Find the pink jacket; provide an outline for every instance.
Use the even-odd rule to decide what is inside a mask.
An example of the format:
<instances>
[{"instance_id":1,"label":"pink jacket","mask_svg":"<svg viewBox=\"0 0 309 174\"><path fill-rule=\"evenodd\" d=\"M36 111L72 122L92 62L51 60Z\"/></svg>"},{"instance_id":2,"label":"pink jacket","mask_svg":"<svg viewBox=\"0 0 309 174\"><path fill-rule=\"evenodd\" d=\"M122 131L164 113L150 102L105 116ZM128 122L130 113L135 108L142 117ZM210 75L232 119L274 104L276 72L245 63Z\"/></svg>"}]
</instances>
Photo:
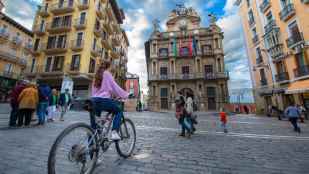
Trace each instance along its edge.
<instances>
[{"instance_id":1,"label":"pink jacket","mask_svg":"<svg viewBox=\"0 0 309 174\"><path fill-rule=\"evenodd\" d=\"M93 84L92 89L92 97L106 98L110 98L114 97L123 99L127 99L129 95L129 93L128 93L120 87L119 86L115 81L112 75L109 71L104 71L103 76L103 80L100 88L96 88Z\"/></svg>"}]
</instances>

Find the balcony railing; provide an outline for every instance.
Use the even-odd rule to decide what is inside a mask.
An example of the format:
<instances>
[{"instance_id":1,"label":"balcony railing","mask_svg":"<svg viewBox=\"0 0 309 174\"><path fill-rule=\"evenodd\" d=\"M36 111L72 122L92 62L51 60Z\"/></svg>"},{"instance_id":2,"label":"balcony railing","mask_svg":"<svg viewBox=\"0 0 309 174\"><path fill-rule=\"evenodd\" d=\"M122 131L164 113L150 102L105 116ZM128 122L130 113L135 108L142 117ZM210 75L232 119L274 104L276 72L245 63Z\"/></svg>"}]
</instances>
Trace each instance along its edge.
<instances>
[{"instance_id":1,"label":"balcony railing","mask_svg":"<svg viewBox=\"0 0 309 174\"><path fill-rule=\"evenodd\" d=\"M287 5L281 10L282 11L278 14L280 15L280 19L284 21L286 21L294 15L295 15L296 12L293 4L291 3Z\"/></svg>"},{"instance_id":2,"label":"balcony railing","mask_svg":"<svg viewBox=\"0 0 309 174\"><path fill-rule=\"evenodd\" d=\"M153 81L168 80L192 80L199 79L212 80L221 79L225 79L229 78L229 74L226 72L222 72L218 73L189 73L171 74L151 75L149 76L149 80Z\"/></svg>"},{"instance_id":3,"label":"balcony railing","mask_svg":"<svg viewBox=\"0 0 309 174\"><path fill-rule=\"evenodd\" d=\"M87 20L86 19L82 19L78 18L79 19L75 19L74 25L76 29L85 29L87 24Z\"/></svg>"},{"instance_id":4,"label":"balcony railing","mask_svg":"<svg viewBox=\"0 0 309 174\"><path fill-rule=\"evenodd\" d=\"M260 40L259 39L258 35L255 35L252 39L252 41L254 44L258 44L256 43Z\"/></svg>"},{"instance_id":5,"label":"balcony railing","mask_svg":"<svg viewBox=\"0 0 309 174\"><path fill-rule=\"evenodd\" d=\"M82 39L78 40L75 40L71 41L71 45L72 43L71 48L73 51L79 51L83 49L84 47L84 40Z\"/></svg>"},{"instance_id":6,"label":"balcony railing","mask_svg":"<svg viewBox=\"0 0 309 174\"><path fill-rule=\"evenodd\" d=\"M214 51L212 50L207 50L203 49L202 51L202 55L209 56L213 56L214 55Z\"/></svg>"},{"instance_id":7,"label":"balcony railing","mask_svg":"<svg viewBox=\"0 0 309 174\"><path fill-rule=\"evenodd\" d=\"M266 79L261 79L260 82L261 86L267 86L268 84Z\"/></svg>"},{"instance_id":8,"label":"balcony railing","mask_svg":"<svg viewBox=\"0 0 309 174\"><path fill-rule=\"evenodd\" d=\"M99 56L102 50L102 49L98 44L96 47L91 49L91 54L95 57Z\"/></svg>"},{"instance_id":9,"label":"balcony railing","mask_svg":"<svg viewBox=\"0 0 309 174\"><path fill-rule=\"evenodd\" d=\"M38 14L43 17L48 17L49 15L48 6L44 6L46 5L43 6L42 5L38 11Z\"/></svg>"},{"instance_id":10,"label":"balcony railing","mask_svg":"<svg viewBox=\"0 0 309 174\"><path fill-rule=\"evenodd\" d=\"M7 78L14 79L18 79L22 76L21 75L20 73L16 73L11 71L2 71L0 75Z\"/></svg>"},{"instance_id":11,"label":"balcony railing","mask_svg":"<svg viewBox=\"0 0 309 174\"><path fill-rule=\"evenodd\" d=\"M113 29L111 25L111 23L109 23L106 19L104 22L103 20L103 25L106 30L109 34L113 34Z\"/></svg>"},{"instance_id":12,"label":"balcony railing","mask_svg":"<svg viewBox=\"0 0 309 174\"><path fill-rule=\"evenodd\" d=\"M89 0L79 0L78 4L78 8L81 10L84 10L89 8Z\"/></svg>"},{"instance_id":13,"label":"balcony railing","mask_svg":"<svg viewBox=\"0 0 309 174\"><path fill-rule=\"evenodd\" d=\"M286 56L285 55L283 49L283 44L277 44L268 49L268 51L270 55L272 58L272 59L277 60L282 58Z\"/></svg>"},{"instance_id":14,"label":"balcony railing","mask_svg":"<svg viewBox=\"0 0 309 174\"><path fill-rule=\"evenodd\" d=\"M35 25L33 28L33 32L38 35L40 36L45 34L46 30L45 32L45 25L37 24L39 25Z\"/></svg>"},{"instance_id":15,"label":"balcony railing","mask_svg":"<svg viewBox=\"0 0 309 174\"><path fill-rule=\"evenodd\" d=\"M273 19L269 21L267 25L266 23L266 26L264 26L265 33L268 33L274 29L275 26L276 28L276 21Z\"/></svg>"},{"instance_id":16,"label":"balcony railing","mask_svg":"<svg viewBox=\"0 0 309 174\"><path fill-rule=\"evenodd\" d=\"M99 18L102 19L104 18L104 15L103 6L99 6L97 5L96 9L96 13Z\"/></svg>"},{"instance_id":17,"label":"balcony railing","mask_svg":"<svg viewBox=\"0 0 309 174\"><path fill-rule=\"evenodd\" d=\"M100 37L102 32L101 28L99 27L95 27L93 31L94 31L94 34L98 37Z\"/></svg>"},{"instance_id":18,"label":"balcony railing","mask_svg":"<svg viewBox=\"0 0 309 174\"><path fill-rule=\"evenodd\" d=\"M290 37L286 40L287 45L289 48L293 48L298 45L300 44L304 44L304 40L303 33L297 33L299 34L295 34Z\"/></svg>"},{"instance_id":19,"label":"balcony railing","mask_svg":"<svg viewBox=\"0 0 309 174\"><path fill-rule=\"evenodd\" d=\"M276 82L281 82L289 80L289 77L288 72L280 72L282 73L277 73L279 74L275 75Z\"/></svg>"},{"instance_id":20,"label":"balcony railing","mask_svg":"<svg viewBox=\"0 0 309 174\"><path fill-rule=\"evenodd\" d=\"M20 65L26 66L24 65L26 65L24 59L25 61L25 59L18 56L16 52L12 51L8 51L10 50L6 51L0 51L0 59L1 59L12 62L17 63Z\"/></svg>"},{"instance_id":21,"label":"balcony railing","mask_svg":"<svg viewBox=\"0 0 309 174\"><path fill-rule=\"evenodd\" d=\"M52 4L51 11L52 13L56 14L69 13L74 11L74 0L67 0L69 1L65 1L62 3L58 3Z\"/></svg>"},{"instance_id":22,"label":"balcony railing","mask_svg":"<svg viewBox=\"0 0 309 174\"><path fill-rule=\"evenodd\" d=\"M68 22L54 23L48 23L47 25L47 29L50 33L63 32L67 32L71 30L71 21L66 21Z\"/></svg>"},{"instance_id":23,"label":"balcony railing","mask_svg":"<svg viewBox=\"0 0 309 174\"><path fill-rule=\"evenodd\" d=\"M63 53L67 51L68 47L68 43L66 42L58 43L60 42L56 42L51 44L44 43L42 44L42 48L43 48L46 54L61 53Z\"/></svg>"},{"instance_id":24,"label":"balcony railing","mask_svg":"<svg viewBox=\"0 0 309 174\"><path fill-rule=\"evenodd\" d=\"M309 65L303 65L305 66L301 66L295 69L294 70L294 74L296 78L309 75Z\"/></svg>"},{"instance_id":25,"label":"balcony railing","mask_svg":"<svg viewBox=\"0 0 309 174\"><path fill-rule=\"evenodd\" d=\"M265 13L267 9L269 9L271 5L269 1L270 0L263 0L263 1L260 6L260 10Z\"/></svg>"}]
</instances>

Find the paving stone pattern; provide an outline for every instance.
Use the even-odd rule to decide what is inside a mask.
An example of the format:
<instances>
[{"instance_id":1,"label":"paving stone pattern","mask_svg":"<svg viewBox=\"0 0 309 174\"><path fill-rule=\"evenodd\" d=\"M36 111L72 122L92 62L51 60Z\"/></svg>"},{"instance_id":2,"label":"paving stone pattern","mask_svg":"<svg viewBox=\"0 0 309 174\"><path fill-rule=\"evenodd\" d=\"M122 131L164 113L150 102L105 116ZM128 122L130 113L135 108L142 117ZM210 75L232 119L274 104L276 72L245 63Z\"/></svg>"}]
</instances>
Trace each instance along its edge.
<instances>
[{"instance_id":1,"label":"paving stone pattern","mask_svg":"<svg viewBox=\"0 0 309 174\"><path fill-rule=\"evenodd\" d=\"M191 139L183 138L176 136L179 132L179 126L172 113L160 113L145 112L141 113L126 113L126 115L134 121L137 131L137 142L133 158L127 159L123 159L118 156L114 147L110 148L106 154L101 155L102 164L97 166L94 174L207 174L305 174L309 173L309 123L301 124L302 132L300 135L293 131L288 121L279 121L274 118L259 117L243 115L236 115L230 116L228 125L229 133L225 135L222 131L218 117L215 113L198 113L198 119L199 123L197 127L198 131ZM56 122L47 124L43 127L35 127L19 129L9 129L2 127L0 130L0 174L47 174L47 160L49 151L52 144L59 133L66 127L74 122L84 122L88 123L89 118L86 112L70 112L67 116L65 122Z\"/></svg>"}]
</instances>

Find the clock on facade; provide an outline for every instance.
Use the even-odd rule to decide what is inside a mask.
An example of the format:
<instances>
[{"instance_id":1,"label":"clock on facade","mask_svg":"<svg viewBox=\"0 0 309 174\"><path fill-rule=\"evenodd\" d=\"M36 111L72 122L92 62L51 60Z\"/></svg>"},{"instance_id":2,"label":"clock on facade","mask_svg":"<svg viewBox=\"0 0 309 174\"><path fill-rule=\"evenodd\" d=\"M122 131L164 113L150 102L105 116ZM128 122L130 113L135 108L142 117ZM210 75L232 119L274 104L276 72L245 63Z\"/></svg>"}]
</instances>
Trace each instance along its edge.
<instances>
[{"instance_id":1,"label":"clock on facade","mask_svg":"<svg viewBox=\"0 0 309 174\"><path fill-rule=\"evenodd\" d=\"M187 20L184 19L180 20L179 24L181 25L179 26L181 30L182 29L186 29L187 27Z\"/></svg>"}]
</instances>

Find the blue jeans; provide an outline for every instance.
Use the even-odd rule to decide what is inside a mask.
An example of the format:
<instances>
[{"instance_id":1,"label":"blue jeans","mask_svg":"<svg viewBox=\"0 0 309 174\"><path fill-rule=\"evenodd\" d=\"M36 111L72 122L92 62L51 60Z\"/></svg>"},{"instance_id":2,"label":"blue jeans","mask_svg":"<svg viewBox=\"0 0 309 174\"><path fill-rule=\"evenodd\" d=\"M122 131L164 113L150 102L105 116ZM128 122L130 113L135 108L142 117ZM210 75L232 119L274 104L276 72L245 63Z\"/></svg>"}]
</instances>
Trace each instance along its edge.
<instances>
[{"instance_id":1,"label":"blue jeans","mask_svg":"<svg viewBox=\"0 0 309 174\"><path fill-rule=\"evenodd\" d=\"M96 128L95 119L94 115L99 116L101 116L101 112L104 111L111 112L115 114L113 121L112 130L119 130L121 122L121 118L123 117L123 112L121 108L120 107L120 103L114 100L107 98L101 98L95 97L91 99L93 106L94 110L91 114L91 124L92 128Z\"/></svg>"},{"instance_id":2,"label":"blue jeans","mask_svg":"<svg viewBox=\"0 0 309 174\"><path fill-rule=\"evenodd\" d=\"M46 115L48 106L48 102L40 102L38 106L37 112L39 123L40 124L44 124L45 122Z\"/></svg>"}]
</instances>

